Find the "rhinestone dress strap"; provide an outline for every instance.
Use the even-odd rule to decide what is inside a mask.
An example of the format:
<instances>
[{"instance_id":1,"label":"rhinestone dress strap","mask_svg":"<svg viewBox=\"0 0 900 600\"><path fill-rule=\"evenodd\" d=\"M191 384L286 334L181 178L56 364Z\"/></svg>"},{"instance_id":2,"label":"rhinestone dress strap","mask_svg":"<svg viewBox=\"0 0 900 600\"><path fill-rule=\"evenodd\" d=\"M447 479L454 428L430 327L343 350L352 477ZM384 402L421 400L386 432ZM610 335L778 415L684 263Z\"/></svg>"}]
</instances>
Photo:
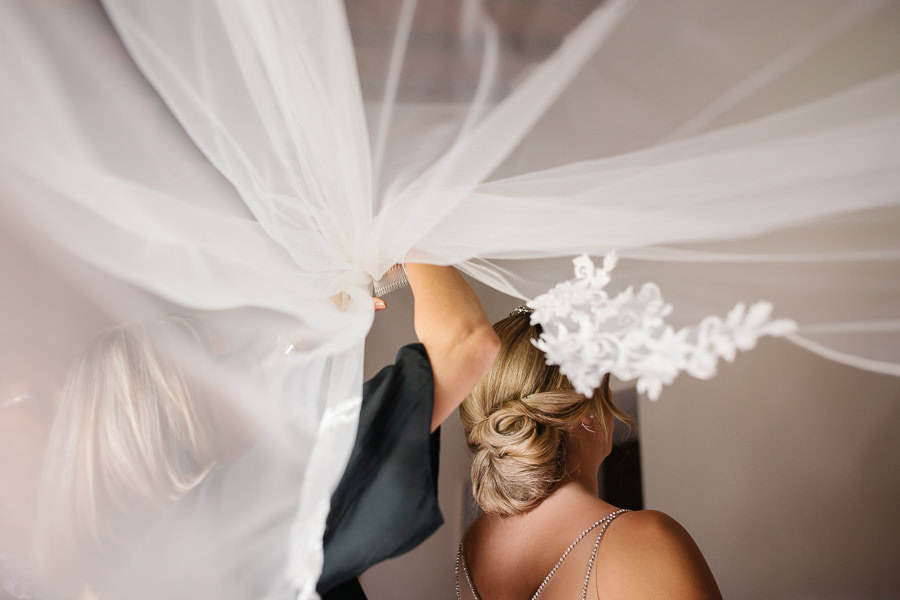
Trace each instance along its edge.
<instances>
[{"instance_id":1,"label":"rhinestone dress strap","mask_svg":"<svg viewBox=\"0 0 900 600\"><path fill-rule=\"evenodd\" d=\"M623 513L629 511L626 509L620 509L595 522L579 534L567 548L530 599L536 600L572 550L586 535L599 526L601 526L601 532L596 541L590 563L592 567L600 537L611 521ZM463 540L458 547L455 567L456 593L457 600L461 600L459 577L459 571L461 566L470 590L475 600L482 600L474 587L464 555ZM587 577L584 584L582 598L586 595Z\"/></svg>"},{"instance_id":2,"label":"rhinestone dress strap","mask_svg":"<svg viewBox=\"0 0 900 600\"><path fill-rule=\"evenodd\" d=\"M463 571L467 581L470 590L475 600L481 600L472 583L466 560L465 559L463 553L463 542L461 541L458 547L455 571L456 593L456 599L461 600L460 586L459 581L459 574L460 564L462 564Z\"/></svg>"},{"instance_id":3,"label":"rhinestone dress strap","mask_svg":"<svg viewBox=\"0 0 900 600\"><path fill-rule=\"evenodd\" d=\"M589 581L592 570L595 562L598 549L601 540L606 530L613 520L622 514L629 511L626 509L620 509L609 515L604 519L596 538L588 564L587 571L583 583L581 600L586 600Z\"/></svg>"}]
</instances>

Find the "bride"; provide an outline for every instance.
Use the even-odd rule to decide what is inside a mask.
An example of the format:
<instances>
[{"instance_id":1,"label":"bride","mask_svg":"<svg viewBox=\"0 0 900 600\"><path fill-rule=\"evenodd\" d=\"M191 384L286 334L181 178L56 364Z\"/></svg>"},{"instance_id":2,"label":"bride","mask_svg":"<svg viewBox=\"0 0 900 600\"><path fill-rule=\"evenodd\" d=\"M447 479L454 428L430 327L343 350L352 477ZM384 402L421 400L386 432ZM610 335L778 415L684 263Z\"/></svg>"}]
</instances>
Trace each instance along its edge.
<instances>
[{"instance_id":1,"label":"bride","mask_svg":"<svg viewBox=\"0 0 900 600\"><path fill-rule=\"evenodd\" d=\"M597 471L611 449L613 419L630 420L612 404L607 377L590 399L576 392L556 367L546 366L544 354L531 343L541 331L529 322L528 309L520 308L494 326L503 346L493 368L460 406L468 445L474 456L471 470L474 497L484 513L471 524L460 544L457 559L457 599L512 600L532 598L722 598L703 555L687 531L665 513L649 510L631 512L618 508L598 498Z\"/></svg>"}]
</instances>

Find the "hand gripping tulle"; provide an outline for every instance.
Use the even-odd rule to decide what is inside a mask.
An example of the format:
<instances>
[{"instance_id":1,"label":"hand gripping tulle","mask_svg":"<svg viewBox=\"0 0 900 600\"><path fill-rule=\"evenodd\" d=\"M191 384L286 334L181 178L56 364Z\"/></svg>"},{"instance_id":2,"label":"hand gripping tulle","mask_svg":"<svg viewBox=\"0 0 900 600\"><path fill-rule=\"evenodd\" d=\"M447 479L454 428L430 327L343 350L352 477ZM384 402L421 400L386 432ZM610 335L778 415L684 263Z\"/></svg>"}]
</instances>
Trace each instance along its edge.
<instances>
[{"instance_id":1,"label":"hand gripping tulle","mask_svg":"<svg viewBox=\"0 0 900 600\"><path fill-rule=\"evenodd\" d=\"M531 315L531 325L541 324L543 331L533 344L544 352L548 364L558 365L579 393L589 396L599 386L604 375L609 373L624 381L637 380L637 390L653 400L658 399L663 385L670 385L682 371L700 379L711 379L716 373L718 359L733 361L738 350L745 351L754 348L758 339L766 335L778 337L794 332L798 324L788 319L770 319L773 307L769 302L757 302L747 309L743 303L737 304L724 319L710 315L696 325L676 329L664 320L674 308L664 301L659 287L652 282L644 283L636 294L632 286L612 297L605 289L618 260L614 251L605 256L602 268L596 268L588 255L574 259L575 277L556 286L527 304L535 311Z\"/></svg>"}]
</instances>

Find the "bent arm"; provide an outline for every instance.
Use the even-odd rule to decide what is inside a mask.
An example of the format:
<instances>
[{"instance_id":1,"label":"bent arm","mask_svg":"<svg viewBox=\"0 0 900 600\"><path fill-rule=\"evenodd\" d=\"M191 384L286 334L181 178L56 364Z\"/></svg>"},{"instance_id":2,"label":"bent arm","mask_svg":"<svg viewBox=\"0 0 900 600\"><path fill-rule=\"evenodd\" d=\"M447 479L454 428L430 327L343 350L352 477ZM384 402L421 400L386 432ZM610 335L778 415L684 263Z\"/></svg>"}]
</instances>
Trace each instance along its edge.
<instances>
[{"instance_id":1,"label":"bent arm","mask_svg":"<svg viewBox=\"0 0 900 600\"><path fill-rule=\"evenodd\" d=\"M499 351L500 343L475 293L454 268L413 263L407 263L406 272L415 301L414 320L416 335L427 351L434 376L434 406L431 424L432 432L451 414L471 391L482 376L490 370Z\"/></svg>"}]
</instances>

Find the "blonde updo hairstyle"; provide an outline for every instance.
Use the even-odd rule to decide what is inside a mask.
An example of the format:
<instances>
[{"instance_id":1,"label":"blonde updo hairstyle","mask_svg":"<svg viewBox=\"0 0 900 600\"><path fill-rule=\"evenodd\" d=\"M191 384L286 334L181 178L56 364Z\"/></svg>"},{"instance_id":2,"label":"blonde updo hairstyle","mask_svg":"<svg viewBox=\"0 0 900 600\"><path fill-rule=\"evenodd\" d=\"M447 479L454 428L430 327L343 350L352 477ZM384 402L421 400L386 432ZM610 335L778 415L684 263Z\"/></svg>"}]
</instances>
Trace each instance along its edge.
<instances>
[{"instance_id":1,"label":"blonde updo hairstyle","mask_svg":"<svg viewBox=\"0 0 900 600\"><path fill-rule=\"evenodd\" d=\"M460 414L469 448L474 455L471 470L474 497L479 506L487 513L505 516L522 513L534 507L550 494L565 475L570 432L579 425L586 414L593 416L598 435L608 436L609 414L630 425L631 419L614 406L610 395L608 374L591 398L578 393L556 366L547 366L543 353L530 342L540 334L540 326L531 326L529 315L515 315L500 321L493 326L503 344L493 367L461 405Z\"/></svg>"}]
</instances>

